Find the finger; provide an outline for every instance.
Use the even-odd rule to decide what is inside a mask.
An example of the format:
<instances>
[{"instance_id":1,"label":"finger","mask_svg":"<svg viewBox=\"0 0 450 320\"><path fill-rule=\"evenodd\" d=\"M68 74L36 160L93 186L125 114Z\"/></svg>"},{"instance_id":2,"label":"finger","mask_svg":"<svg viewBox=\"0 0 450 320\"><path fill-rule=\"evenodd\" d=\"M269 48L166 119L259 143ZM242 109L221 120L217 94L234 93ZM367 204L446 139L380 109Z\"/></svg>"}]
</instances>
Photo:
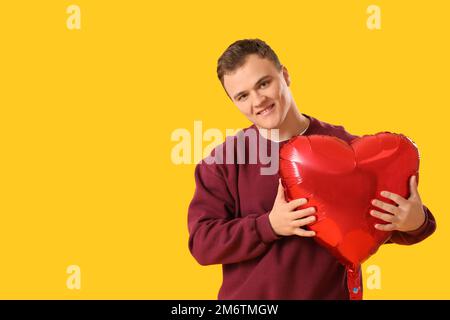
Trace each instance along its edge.
<instances>
[{"instance_id":1,"label":"finger","mask_svg":"<svg viewBox=\"0 0 450 320\"><path fill-rule=\"evenodd\" d=\"M407 202L407 200L401 196L397 194L390 192L386 191L382 191L381 194L384 197L392 200L399 205L405 205Z\"/></svg>"},{"instance_id":2,"label":"finger","mask_svg":"<svg viewBox=\"0 0 450 320\"><path fill-rule=\"evenodd\" d=\"M284 188L281 182L281 179L279 179L279 183L278 187L277 194L275 201L286 202L284 191Z\"/></svg>"},{"instance_id":3,"label":"finger","mask_svg":"<svg viewBox=\"0 0 450 320\"><path fill-rule=\"evenodd\" d=\"M383 231L389 232L387 231L392 231L396 230L396 225L391 223L392 224L375 224L375 228L378 230Z\"/></svg>"},{"instance_id":4,"label":"finger","mask_svg":"<svg viewBox=\"0 0 450 320\"><path fill-rule=\"evenodd\" d=\"M308 231L300 228L296 228L294 231L294 234L303 237L313 237L317 234L313 231Z\"/></svg>"},{"instance_id":5,"label":"finger","mask_svg":"<svg viewBox=\"0 0 450 320\"><path fill-rule=\"evenodd\" d=\"M316 209L313 207L310 207L306 208L298 210L292 212L293 216L292 214L293 219L300 219L310 215L316 213Z\"/></svg>"},{"instance_id":6,"label":"finger","mask_svg":"<svg viewBox=\"0 0 450 320\"><path fill-rule=\"evenodd\" d=\"M394 215L390 214L383 213L376 210L371 210L370 213L372 216L380 219L386 222L390 222L391 223L396 221L396 217Z\"/></svg>"},{"instance_id":7,"label":"finger","mask_svg":"<svg viewBox=\"0 0 450 320\"><path fill-rule=\"evenodd\" d=\"M289 202L288 203L288 210L290 210L291 211L296 209L302 205L306 204L307 203L307 199L305 198L297 198L299 199L295 199Z\"/></svg>"},{"instance_id":8,"label":"finger","mask_svg":"<svg viewBox=\"0 0 450 320\"><path fill-rule=\"evenodd\" d=\"M410 198L417 197L418 197L419 193L418 194L417 177L418 176L414 175L410 178Z\"/></svg>"},{"instance_id":9,"label":"finger","mask_svg":"<svg viewBox=\"0 0 450 320\"><path fill-rule=\"evenodd\" d=\"M373 205L386 211L387 212L394 214L397 214L398 212L398 207L384 202L376 199L375 198L372 202L372 206Z\"/></svg>"},{"instance_id":10,"label":"finger","mask_svg":"<svg viewBox=\"0 0 450 320\"><path fill-rule=\"evenodd\" d=\"M316 221L316 217L315 216L311 216L306 218L294 220L291 224L292 226L297 228L305 226L315 222Z\"/></svg>"}]
</instances>

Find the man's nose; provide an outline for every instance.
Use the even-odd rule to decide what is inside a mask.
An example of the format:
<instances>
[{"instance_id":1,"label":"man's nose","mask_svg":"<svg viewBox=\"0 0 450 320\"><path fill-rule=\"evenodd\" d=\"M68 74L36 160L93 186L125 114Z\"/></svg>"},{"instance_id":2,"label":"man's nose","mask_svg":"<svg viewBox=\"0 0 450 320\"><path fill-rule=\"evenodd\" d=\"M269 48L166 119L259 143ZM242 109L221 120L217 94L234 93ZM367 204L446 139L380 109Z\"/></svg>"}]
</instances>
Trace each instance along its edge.
<instances>
[{"instance_id":1,"label":"man's nose","mask_svg":"<svg viewBox=\"0 0 450 320\"><path fill-rule=\"evenodd\" d=\"M261 107L264 102L266 99L266 97L262 95L257 92L255 92L253 98L252 103L253 101L253 107L256 108Z\"/></svg>"}]
</instances>

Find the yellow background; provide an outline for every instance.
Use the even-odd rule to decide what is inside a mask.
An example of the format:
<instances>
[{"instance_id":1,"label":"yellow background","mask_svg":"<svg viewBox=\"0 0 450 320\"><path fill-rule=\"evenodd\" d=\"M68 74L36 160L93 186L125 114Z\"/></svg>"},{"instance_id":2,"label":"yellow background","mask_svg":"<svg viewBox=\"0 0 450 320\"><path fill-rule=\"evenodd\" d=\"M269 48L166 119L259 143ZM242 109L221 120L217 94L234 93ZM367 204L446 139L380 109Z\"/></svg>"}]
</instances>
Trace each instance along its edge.
<instances>
[{"instance_id":1,"label":"yellow background","mask_svg":"<svg viewBox=\"0 0 450 320\"><path fill-rule=\"evenodd\" d=\"M364 265L378 264L382 272L382 290L365 290L365 299L450 298L449 223L448 185L450 181L448 139L450 54L448 45L450 5L448 1L229 1L75 1L1 1L0 13L0 298L113 299L215 299L222 279L220 265L205 267L199 266L188 251L187 208L194 191L193 165L173 165L170 155L175 143L169 138L176 128L186 128L193 134L194 120L203 120L203 130L247 127L249 123L226 97L215 75L216 59L230 43L238 39L259 37L271 45L290 72L292 91L301 111L327 122L344 125L349 132L360 134L390 131L409 135L417 144L421 153L421 176L419 188L423 201L434 213L438 222L438 232L422 243L409 247L394 245L384 246ZM381 6L382 30L368 30L366 8L372 4ZM68 30L66 7L76 3L81 9L81 30ZM77 264L81 269L81 290L68 290L66 267Z\"/></svg>"}]
</instances>

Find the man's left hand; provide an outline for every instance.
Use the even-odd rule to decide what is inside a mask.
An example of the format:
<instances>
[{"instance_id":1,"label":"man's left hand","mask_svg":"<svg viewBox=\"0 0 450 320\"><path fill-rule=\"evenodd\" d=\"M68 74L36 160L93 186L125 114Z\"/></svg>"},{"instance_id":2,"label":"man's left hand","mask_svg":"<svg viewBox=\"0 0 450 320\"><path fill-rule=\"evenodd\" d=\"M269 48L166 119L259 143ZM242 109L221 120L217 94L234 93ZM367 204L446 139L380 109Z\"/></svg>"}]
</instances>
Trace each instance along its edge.
<instances>
[{"instance_id":1,"label":"man's left hand","mask_svg":"<svg viewBox=\"0 0 450 320\"><path fill-rule=\"evenodd\" d=\"M408 199L406 199L399 195L388 191L382 191L380 195L395 202L397 206L375 199L372 202L373 205L387 212L382 212L375 210L371 210L370 214L375 217L387 222L389 224L375 224L375 228L382 231L392 231L396 230L404 232L414 231L421 227L425 221L425 214L422 202L418 192L416 176L414 174L410 179L410 195Z\"/></svg>"}]
</instances>

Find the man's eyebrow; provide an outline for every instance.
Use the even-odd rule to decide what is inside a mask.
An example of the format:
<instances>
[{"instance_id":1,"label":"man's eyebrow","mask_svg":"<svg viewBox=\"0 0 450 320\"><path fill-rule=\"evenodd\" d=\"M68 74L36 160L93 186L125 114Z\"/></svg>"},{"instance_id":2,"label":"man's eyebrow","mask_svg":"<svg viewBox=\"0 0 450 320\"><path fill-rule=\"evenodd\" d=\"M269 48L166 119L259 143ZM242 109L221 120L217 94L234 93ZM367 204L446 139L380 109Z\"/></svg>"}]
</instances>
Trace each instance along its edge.
<instances>
[{"instance_id":1,"label":"man's eyebrow","mask_svg":"<svg viewBox=\"0 0 450 320\"><path fill-rule=\"evenodd\" d=\"M258 86L259 84L265 80L272 77L270 75L266 75L262 77L255 83L254 87ZM233 99L237 100L235 99L240 96L242 94L246 92L244 91L242 91L240 92L235 95L234 95Z\"/></svg>"}]
</instances>

